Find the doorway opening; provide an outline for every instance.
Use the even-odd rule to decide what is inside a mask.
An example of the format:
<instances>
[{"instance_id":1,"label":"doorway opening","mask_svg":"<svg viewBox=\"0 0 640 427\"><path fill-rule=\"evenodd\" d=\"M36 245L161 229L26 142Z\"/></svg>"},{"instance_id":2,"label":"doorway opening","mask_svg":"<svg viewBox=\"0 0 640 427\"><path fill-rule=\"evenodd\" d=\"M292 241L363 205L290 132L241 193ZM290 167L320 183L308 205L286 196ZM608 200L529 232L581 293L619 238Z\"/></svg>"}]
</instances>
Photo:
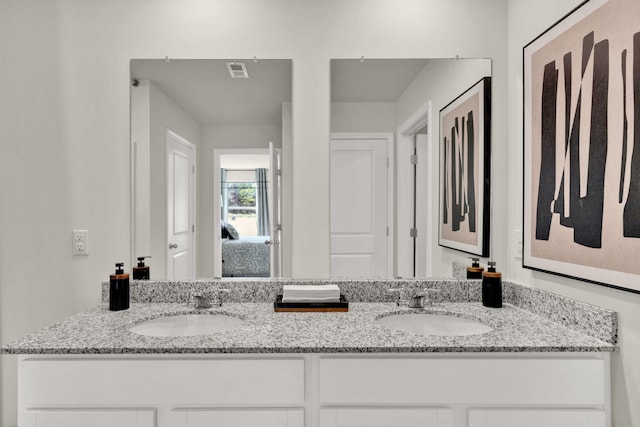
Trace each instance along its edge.
<instances>
[{"instance_id":1,"label":"doorway opening","mask_svg":"<svg viewBox=\"0 0 640 427\"><path fill-rule=\"evenodd\" d=\"M281 277L281 233L279 209L280 205L279 191L280 183L279 150L272 147L268 149L228 149L214 150L214 206L214 269L216 277Z\"/></svg>"},{"instance_id":2,"label":"doorway opening","mask_svg":"<svg viewBox=\"0 0 640 427\"><path fill-rule=\"evenodd\" d=\"M398 138L397 204L398 208L397 258L396 273L397 277L429 277L432 273L432 261L429 255L429 241L432 235L431 225L433 216L432 209L432 183L429 150L431 143L431 130L429 126L431 122L431 102L427 102L399 127L397 132Z\"/></svg>"}]
</instances>

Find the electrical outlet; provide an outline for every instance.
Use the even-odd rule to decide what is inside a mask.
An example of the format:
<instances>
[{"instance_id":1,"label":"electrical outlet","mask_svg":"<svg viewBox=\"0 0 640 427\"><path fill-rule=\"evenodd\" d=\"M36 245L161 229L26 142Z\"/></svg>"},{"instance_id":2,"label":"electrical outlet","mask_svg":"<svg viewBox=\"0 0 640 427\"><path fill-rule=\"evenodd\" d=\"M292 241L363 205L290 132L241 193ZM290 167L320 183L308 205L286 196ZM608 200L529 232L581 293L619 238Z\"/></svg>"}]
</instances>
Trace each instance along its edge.
<instances>
[{"instance_id":1,"label":"electrical outlet","mask_svg":"<svg viewBox=\"0 0 640 427\"><path fill-rule=\"evenodd\" d=\"M522 259L522 234L521 230L515 230L514 233L514 258L520 260Z\"/></svg>"},{"instance_id":2,"label":"electrical outlet","mask_svg":"<svg viewBox=\"0 0 640 427\"><path fill-rule=\"evenodd\" d=\"M72 230L72 255L77 256L84 256L88 255L88 230Z\"/></svg>"}]
</instances>

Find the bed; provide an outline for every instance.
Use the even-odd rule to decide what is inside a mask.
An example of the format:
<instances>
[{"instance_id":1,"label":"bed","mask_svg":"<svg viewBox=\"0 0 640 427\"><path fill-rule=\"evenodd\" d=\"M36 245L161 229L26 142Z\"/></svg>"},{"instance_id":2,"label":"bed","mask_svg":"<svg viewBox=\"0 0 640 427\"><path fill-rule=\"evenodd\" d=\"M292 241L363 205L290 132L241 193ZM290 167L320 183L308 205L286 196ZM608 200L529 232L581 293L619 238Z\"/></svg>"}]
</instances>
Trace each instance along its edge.
<instances>
[{"instance_id":1,"label":"bed","mask_svg":"<svg viewBox=\"0 0 640 427\"><path fill-rule=\"evenodd\" d=\"M270 277L270 247L264 242L271 239L269 236L240 236L236 239L226 238L222 239L222 277Z\"/></svg>"}]
</instances>

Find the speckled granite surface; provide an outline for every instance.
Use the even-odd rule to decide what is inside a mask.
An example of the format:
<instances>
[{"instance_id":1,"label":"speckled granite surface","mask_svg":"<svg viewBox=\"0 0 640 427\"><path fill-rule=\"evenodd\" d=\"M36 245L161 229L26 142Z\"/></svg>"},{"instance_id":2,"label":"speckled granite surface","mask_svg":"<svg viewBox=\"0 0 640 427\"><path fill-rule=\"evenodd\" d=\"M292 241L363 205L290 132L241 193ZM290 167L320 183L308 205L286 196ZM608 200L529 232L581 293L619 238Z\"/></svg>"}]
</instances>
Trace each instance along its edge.
<instances>
[{"instance_id":1,"label":"speckled granite surface","mask_svg":"<svg viewBox=\"0 0 640 427\"><path fill-rule=\"evenodd\" d=\"M481 280L442 279L346 280L239 279L229 280L199 280L186 282L148 281L132 282L131 291L132 306L128 311L112 312L107 309L109 283L102 283L102 306L79 314L0 348L0 352L13 354L130 353L359 352L480 352L615 351L617 340L617 316L615 312L548 292L507 281L503 282L503 298L506 305L501 309L484 308L481 304ZM424 311L444 311L482 321L495 330L486 334L469 336L424 336L389 330L375 322L375 318L407 308L398 308L393 302L398 295L388 292L390 288L400 288L410 292L430 288L440 289L433 308ZM136 335L127 330L134 324L157 317L194 312L201 314L225 313L245 319L245 325L232 331L199 337L157 338ZM346 313L274 313L272 302L285 284L291 283L312 285L336 283L350 302L350 311ZM211 295L218 288L229 289L223 296L225 303L222 309L195 310L185 305L190 291Z\"/></svg>"},{"instance_id":2,"label":"speckled granite surface","mask_svg":"<svg viewBox=\"0 0 640 427\"><path fill-rule=\"evenodd\" d=\"M131 281L131 302L161 303L186 302L190 291L199 293L210 294L221 287L230 291L224 294L224 299L229 302L273 302L278 294L282 294L282 287L286 284L295 284L318 285L330 283L338 285L350 302L392 302L397 298L397 294L389 292L390 288L404 289L410 292L420 291L425 288L437 288L442 290L440 301L470 301L479 300L479 288L470 292L470 288L465 281L448 278L423 280L409 279L375 280L307 280L279 279L240 279L180 281ZM109 283L105 281L102 285L102 302L107 304L109 297Z\"/></svg>"},{"instance_id":3,"label":"speckled granite surface","mask_svg":"<svg viewBox=\"0 0 640 427\"><path fill-rule=\"evenodd\" d=\"M456 261L452 261L452 277L456 279L466 279L466 269L468 265L461 262Z\"/></svg>"},{"instance_id":4,"label":"speckled granite surface","mask_svg":"<svg viewBox=\"0 0 640 427\"><path fill-rule=\"evenodd\" d=\"M182 304L133 304L129 310L112 312L103 305L92 310L86 311L23 338L2 348L2 352L13 354L52 354L195 353L273 353L442 352L571 352L616 351L614 345L589 336L510 305L506 305L501 309L488 309L477 303L440 303L424 311L446 313L478 320L492 327L493 331L481 335L461 336L420 335L388 329L374 321L379 317L395 312L411 312L412 310L397 307L392 303L351 303L349 313L274 313L272 303L229 303L220 308L197 311ZM132 325L155 317L195 312L201 315L220 313L244 318L244 325L230 331L202 336L161 338L143 336L127 331Z\"/></svg>"},{"instance_id":5,"label":"speckled granite surface","mask_svg":"<svg viewBox=\"0 0 640 427\"><path fill-rule=\"evenodd\" d=\"M284 284L292 283L313 285L329 283L338 284L342 292L350 302L393 302L398 295L387 291L391 288L400 288L410 291L418 291L424 288L436 288L442 291L433 299L437 302L481 302L481 281L473 280L444 278L427 280L407 279L379 280L341 280L335 281L275 279L200 280L188 282L150 281L132 282L131 291L132 302L165 303L177 302L186 303L190 290L210 295L214 289L221 288L229 289L230 293L224 294L224 300L230 302L272 302L281 291ZM615 344L617 340L617 314L613 311L538 289L506 281L503 284L503 300L515 306L601 340ZM102 284L102 302L108 302L108 281Z\"/></svg>"}]
</instances>

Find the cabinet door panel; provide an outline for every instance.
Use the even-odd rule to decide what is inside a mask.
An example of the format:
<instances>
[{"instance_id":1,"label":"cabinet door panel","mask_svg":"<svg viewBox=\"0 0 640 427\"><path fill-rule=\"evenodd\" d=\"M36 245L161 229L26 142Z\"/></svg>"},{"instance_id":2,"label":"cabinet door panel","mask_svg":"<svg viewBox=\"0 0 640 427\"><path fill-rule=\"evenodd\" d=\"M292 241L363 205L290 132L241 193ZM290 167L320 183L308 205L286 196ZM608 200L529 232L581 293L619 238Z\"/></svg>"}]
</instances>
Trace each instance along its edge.
<instances>
[{"instance_id":1,"label":"cabinet door panel","mask_svg":"<svg viewBox=\"0 0 640 427\"><path fill-rule=\"evenodd\" d=\"M21 389L30 391L20 394L19 399L24 407L89 406L107 405L115 407L133 404L146 407L158 404L187 405L243 405L250 406L271 405L292 406L304 402L304 358L258 358L172 359L116 358L88 358L26 359L20 365Z\"/></svg>"},{"instance_id":2,"label":"cabinet door panel","mask_svg":"<svg viewBox=\"0 0 640 427\"><path fill-rule=\"evenodd\" d=\"M320 427L453 427L453 414L451 410L447 409L426 409L404 408L387 409L369 408L364 408L360 409L334 409L321 410L320 417Z\"/></svg>"},{"instance_id":3,"label":"cabinet door panel","mask_svg":"<svg viewBox=\"0 0 640 427\"><path fill-rule=\"evenodd\" d=\"M375 404L383 406L416 404L443 405L459 404L494 405L519 405L526 404L549 405L603 405L606 400L606 362L600 358L566 358L560 359L509 357L495 358L455 358L451 357L409 358L387 358L323 357L319 361L320 401L326 405L346 405L353 406Z\"/></svg>"},{"instance_id":4,"label":"cabinet door panel","mask_svg":"<svg viewBox=\"0 0 640 427\"><path fill-rule=\"evenodd\" d=\"M24 411L20 417L20 426L37 427L154 427L155 423L154 410L126 410L80 409L74 410L71 409L67 410L32 410Z\"/></svg>"},{"instance_id":5,"label":"cabinet door panel","mask_svg":"<svg viewBox=\"0 0 640 427\"><path fill-rule=\"evenodd\" d=\"M302 409L296 410L255 410L249 409L227 410L185 410L186 416L186 427L247 427L251 426L268 427L303 427L304 423L304 413Z\"/></svg>"},{"instance_id":6,"label":"cabinet door panel","mask_svg":"<svg viewBox=\"0 0 640 427\"><path fill-rule=\"evenodd\" d=\"M469 410L469 427L537 427L541 426L548 427L604 427L607 425L604 411L592 410L575 410L571 409L545 410L506 409L502 410Z\"/></svg>"}]
</instances>

